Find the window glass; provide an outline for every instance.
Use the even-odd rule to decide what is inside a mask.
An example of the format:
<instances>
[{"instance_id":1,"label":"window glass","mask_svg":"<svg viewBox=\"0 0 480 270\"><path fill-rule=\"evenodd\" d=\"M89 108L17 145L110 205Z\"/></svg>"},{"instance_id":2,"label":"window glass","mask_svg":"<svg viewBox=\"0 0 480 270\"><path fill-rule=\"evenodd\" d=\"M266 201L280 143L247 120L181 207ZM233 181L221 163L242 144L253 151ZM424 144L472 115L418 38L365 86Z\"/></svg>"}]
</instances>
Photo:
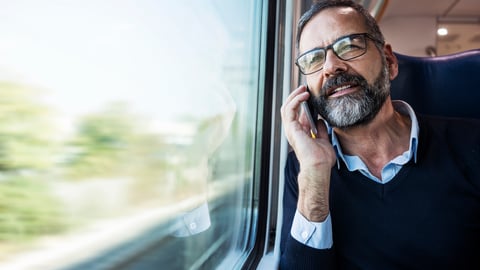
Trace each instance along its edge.
<instances>
[{"instance_id":1,"label":"window glass","mask_svg":"<svg viewBox=\"0 0 480 270\"><path fill-rule=\"evenodd\" d=\"M251 247L249 240L255 230L254 190L257 184L254 171L256 138L262 92L262 20L266 13L262 1L183 0L179 1L129 0L36 1L31 0L0 0L0 185L0 269L213 269L223 264L230 268L240 264Z\"/></svg>"}]
</instances>

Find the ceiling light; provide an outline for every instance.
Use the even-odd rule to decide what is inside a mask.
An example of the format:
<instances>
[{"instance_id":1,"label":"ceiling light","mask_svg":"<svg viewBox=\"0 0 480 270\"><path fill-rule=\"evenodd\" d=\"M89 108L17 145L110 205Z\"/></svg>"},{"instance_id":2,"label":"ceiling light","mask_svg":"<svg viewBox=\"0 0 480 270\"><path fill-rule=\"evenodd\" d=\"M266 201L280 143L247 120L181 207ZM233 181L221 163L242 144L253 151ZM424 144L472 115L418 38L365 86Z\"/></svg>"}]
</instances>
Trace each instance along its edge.
<instances>
[{"instance_id":1,"label":"ceiling light","mask_svg":"<svg viewBox=\"0 0 480 270\"><path fill-rule=\"evenodd\" d=\"M442 28L438 28L437 33L439 36L444 36L448 34L448 30L446 28L440 27Z\"/></svg>"}]
</instances>

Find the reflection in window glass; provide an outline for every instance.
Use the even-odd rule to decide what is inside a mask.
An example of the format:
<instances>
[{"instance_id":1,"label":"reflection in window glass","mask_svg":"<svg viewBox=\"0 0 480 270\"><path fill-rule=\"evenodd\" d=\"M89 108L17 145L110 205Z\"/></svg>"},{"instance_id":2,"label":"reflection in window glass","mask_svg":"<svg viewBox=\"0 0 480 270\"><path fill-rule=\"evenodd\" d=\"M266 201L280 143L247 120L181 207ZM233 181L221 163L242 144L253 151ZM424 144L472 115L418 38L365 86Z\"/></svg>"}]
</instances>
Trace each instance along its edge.
<instances>
[{"instance_id":1,"label":"reflection in window glass","mask_svg":"<svg viewBox=\"0 0 480 270\"><path fill-rule=\"evenodd\" d=\"M0 269L211 269L226 263L231 267L239 265L250 247L248 240L253 229L255 208L253 204L255 140L259 92L263 5L260 1L185 0L181 1L118 0L46 1L20 0L12 1L0 0L0 219Z\"/></svg>"}]
</instances>

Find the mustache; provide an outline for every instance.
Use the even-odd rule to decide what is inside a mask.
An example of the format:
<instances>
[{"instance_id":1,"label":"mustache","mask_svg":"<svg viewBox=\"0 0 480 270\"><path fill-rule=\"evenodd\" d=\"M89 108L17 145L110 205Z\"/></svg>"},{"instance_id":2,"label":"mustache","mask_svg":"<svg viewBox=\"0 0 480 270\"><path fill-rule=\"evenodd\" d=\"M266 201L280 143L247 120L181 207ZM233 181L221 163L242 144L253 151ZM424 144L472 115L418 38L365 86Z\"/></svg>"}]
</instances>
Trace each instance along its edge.
<instances>
[{"instance_id":1,"label":"mustache","mask_svg":"<svg viewBox=\"0 0 480 270\"><path fill-rule=\"evenodd\" d=\"M330 90L339 87L348 83L350 84L354 84L359 85L362 87L368 86L368 81L367 83L366 79L359 75L343 73L338 75L337 75L328 79L321 89L320 94L321 92L321 96L326 96L328 95Z\"/></svg>"}]
</instances>

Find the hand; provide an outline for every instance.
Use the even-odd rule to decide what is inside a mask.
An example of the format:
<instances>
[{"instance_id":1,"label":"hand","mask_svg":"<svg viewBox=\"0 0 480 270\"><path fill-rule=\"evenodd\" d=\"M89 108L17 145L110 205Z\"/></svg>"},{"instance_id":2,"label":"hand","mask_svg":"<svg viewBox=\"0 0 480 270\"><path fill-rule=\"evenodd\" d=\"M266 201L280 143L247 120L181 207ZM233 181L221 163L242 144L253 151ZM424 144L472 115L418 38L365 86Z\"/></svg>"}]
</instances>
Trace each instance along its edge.
<instances>
[{"instance_id":1,"label":"hand","mask_svg":"<svg viewBox=\"0 0 480 270\"><path fill-rule=\"evenodd\" d=\"M292 92L282 106L281 111L282 121L287 139L295 152L300 164L300 172L298 176L299 194L297 209L304 217L311 221L318 222L323 221L327 216L329 212L329 190L331 169L336 161L336 156L333 148L329 140L327 131L323 121L317 121L317 128L318 132L316 139L311 138L309 124L306 116L304 112L300 112L300 104L308 99L310 94L306 90L306 86L300 86Z\"/></svg>"}]
</instances>

